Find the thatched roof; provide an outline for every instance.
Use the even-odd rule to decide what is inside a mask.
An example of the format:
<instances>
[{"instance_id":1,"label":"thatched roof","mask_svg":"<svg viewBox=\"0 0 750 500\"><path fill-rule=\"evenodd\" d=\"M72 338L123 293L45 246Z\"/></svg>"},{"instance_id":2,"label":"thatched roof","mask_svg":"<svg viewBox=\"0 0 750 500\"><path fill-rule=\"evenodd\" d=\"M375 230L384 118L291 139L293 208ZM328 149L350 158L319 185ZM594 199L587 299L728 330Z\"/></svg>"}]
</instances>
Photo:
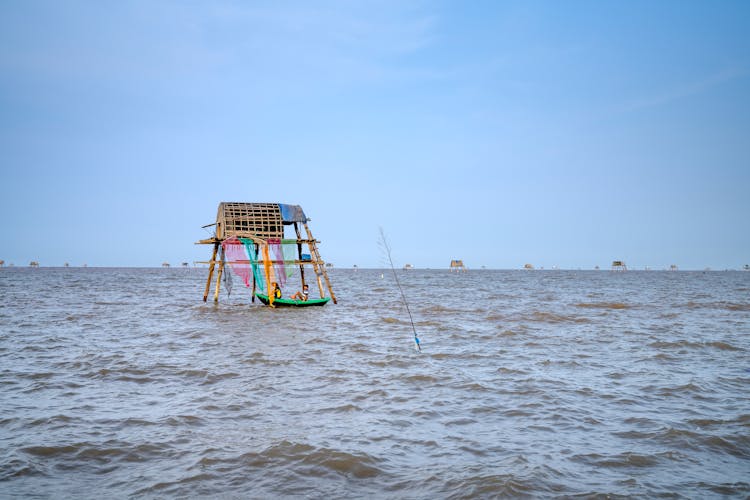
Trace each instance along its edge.
<instances>
[{"instance_id":1,"label":"thatched roof","mask_svg":"<svg viewBox=\"0 0 750 500\"><path fill-rule=\"evenodd\" d=\"M221 240L234 236L241 237L255 237L264 239L273 238L283 238L284 234L283 225L295 222L306 222L307 220L301 207L296 205L273 203L221 202L218 207L216 223L216 237Z\"/></svg>"}]
</instances>

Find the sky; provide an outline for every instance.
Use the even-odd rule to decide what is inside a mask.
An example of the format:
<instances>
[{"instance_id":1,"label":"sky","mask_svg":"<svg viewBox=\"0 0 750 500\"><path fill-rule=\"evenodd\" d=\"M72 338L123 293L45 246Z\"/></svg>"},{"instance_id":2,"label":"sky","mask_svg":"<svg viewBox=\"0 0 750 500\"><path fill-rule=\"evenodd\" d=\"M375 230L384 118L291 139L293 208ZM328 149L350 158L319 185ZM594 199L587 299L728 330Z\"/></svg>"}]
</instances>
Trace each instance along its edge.
<instances>
[{"instance_id":1,"label":"sky","mask_svg":"<svg viewBox=\"0 0 750 500\"><path fill-rule=\"evenodd\" d=\"M462 259L469 268L520 268L527 263L546 268L608 268L613 260L624 260L630 268L737 269L750 262L750 7L747 1L477 1L473 2L423 1L128 1L124 2L5 0L0 9L0 260L22 266L35 259L43 266L151 266L208 260L211 247L193 244L211 234L200 226L214 222L219 201L298 203L304 208L324 259L338 267L382 267L386 262L378 240L380 226L387 233L395 264L444 269L452 259Z\"/></svg>"}]
</instances>

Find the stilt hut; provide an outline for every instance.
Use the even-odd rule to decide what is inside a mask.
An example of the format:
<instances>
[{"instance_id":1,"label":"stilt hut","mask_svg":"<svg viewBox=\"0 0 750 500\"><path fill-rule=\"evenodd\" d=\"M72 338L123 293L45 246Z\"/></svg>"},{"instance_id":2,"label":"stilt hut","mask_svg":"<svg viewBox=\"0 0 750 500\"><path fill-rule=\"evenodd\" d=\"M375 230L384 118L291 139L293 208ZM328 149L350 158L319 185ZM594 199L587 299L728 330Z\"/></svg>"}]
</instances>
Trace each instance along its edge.
<instances>
[{"instance_id":1,"label":"stilt hut","mask_svg":"<svg viewBox=\"0 0 750 500\"><path fill-rule=\"evenodd\" d=\"M326 269L327 265L322 259L317 246L319 242L313 236L308 224L309 220L299 205L271 203L221 202L218 207L216 222L203 227L215 226L214 237L196 242L213 246L208 275L203 300L207 301L215 272L214 302L218 302L223 275L227 291L231 293L231 273L225 270L225 264L229 264L232 271L239 276L247 287L252 287L251 301L257 297L264 303L273 307L280 305L297 306L322 305L331 300L337 304ZM300 295L292 299L276 296L275 289L283 287L294 274L298 275L300 291L307 289L306 267L311 265L320 295L320 299ZM303 245L307 247L307 253L303 253Z\"/></svg>"},{"instance_id":2,"label":"stilt hut","mask_svg":"<svg viewBox=\"0 0 750 500\"><path fill-rule=\"evenodd\" d=\"M452 273L454 270L458 272L462 270L465 272L467 270L462 260L451 260L449 269Z\"/></svg>"},{"instance_id":3,"label":"stilt hut","mask_svg":"<svg viewBox=\"0 0 750 500\"><path fill-rule=\"evenodd\" d=\"M626 271L627 267L624 261L616 260L612 262L611 270L614 271Z\"/></svg>"}]
</instances>

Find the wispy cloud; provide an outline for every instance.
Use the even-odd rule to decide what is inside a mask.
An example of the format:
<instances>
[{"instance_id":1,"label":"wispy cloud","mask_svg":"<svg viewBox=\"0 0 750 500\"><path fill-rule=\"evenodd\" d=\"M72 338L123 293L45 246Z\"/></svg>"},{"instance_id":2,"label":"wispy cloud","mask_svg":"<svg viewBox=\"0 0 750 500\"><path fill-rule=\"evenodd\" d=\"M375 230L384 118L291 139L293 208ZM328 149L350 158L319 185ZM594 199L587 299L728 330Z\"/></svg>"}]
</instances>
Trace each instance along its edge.
<instances>
[{"instance_id":1,"label":"wispy cloud","mask_svg":"<svg viewBox=\"0 0 750 500\"><path fill-rule=\"evenodd\" d=\"M662 92L636 99L625 103L620 109L621 112L632 112L662 106L669 103L690 98L708 91L722 84L747 74L747 70L739 67L734 67L722 70L695 81L685 82L675 86Z\"/></svg>"},{"instance_id":2,"label":"wispy cloud","mask_svg":"<svg viewBox=\"0 0 750 500\"><path fill-rule=\"evenodd\" d=\"M235 82L274 85L303 81L308 85L347 84L424 76L424 70L399 64L399 60L432 45L435 28L435 18L418 4L402 5L399 1L386 5L355 2L291 3L262 5L228 1L215 3L190 4L168 1L101 6L96 3L83 5L77 10L51 4L39 15L31 7L14 12L15 19L1 20L0 72L56 81L104 82L133 89L178 81L182 87L216 76ZM39 34L24 29L25 21L33 18Z\"/></svg>"}]
</instances>

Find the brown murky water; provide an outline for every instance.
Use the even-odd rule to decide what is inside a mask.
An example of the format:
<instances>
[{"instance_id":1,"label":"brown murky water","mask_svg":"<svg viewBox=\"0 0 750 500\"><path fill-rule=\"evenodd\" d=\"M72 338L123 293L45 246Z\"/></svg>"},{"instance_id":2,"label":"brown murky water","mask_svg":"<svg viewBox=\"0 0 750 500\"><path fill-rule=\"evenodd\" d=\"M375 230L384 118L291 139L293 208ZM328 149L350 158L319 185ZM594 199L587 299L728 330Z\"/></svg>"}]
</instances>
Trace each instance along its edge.
<instances>
[{"instance_id":1,"label":"brown murky water","mask_svg":"<svg viewBox=\"0 0 750 500\"><path fill-rule=\"evenodd\" d=\"M201 302L205 270L167 269L5 269L0 275L0 497L260 497L456 497L609 495L747 498L750 493L750 273L515 271L472 271L459 275L441 271L400 271L424 350L415 353L409 320L386 272L335 270L331 277L340 304L301 310L273 310L249 303L249 292L238 287L217 306Z\"/></svg>"}]
</instances>

